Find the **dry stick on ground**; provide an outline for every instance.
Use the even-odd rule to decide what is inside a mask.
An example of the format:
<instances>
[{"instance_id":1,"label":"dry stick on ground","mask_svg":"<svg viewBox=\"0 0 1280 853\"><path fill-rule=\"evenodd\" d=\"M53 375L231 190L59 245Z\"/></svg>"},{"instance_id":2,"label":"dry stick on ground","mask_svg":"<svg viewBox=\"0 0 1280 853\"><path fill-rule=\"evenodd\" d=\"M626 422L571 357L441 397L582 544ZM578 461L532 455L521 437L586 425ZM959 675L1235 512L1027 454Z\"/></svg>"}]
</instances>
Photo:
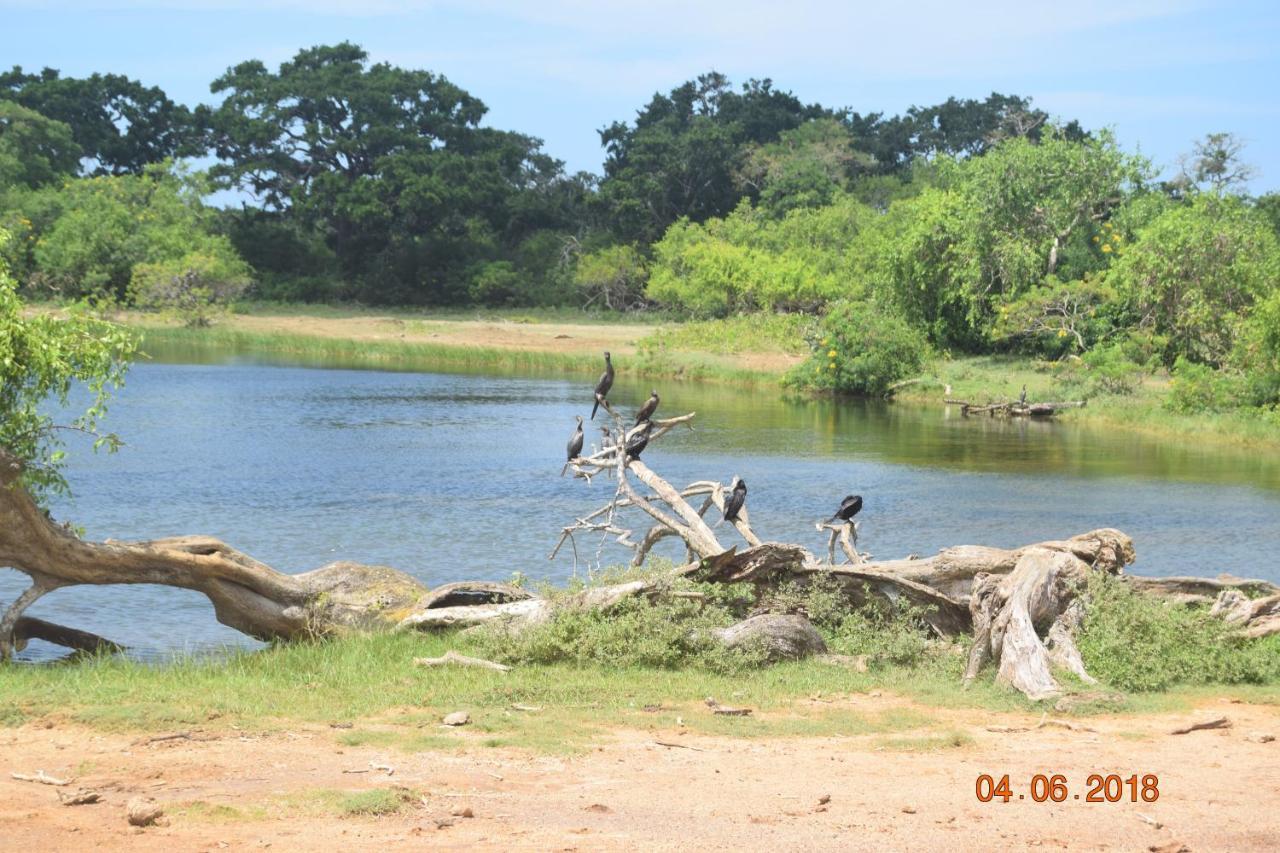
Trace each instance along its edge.
<instances>
[{"instance_id":1,"label":"dry stick on ground","mask_svg":"<svg viewBox=\"0 0 1280 853\"><path fill-rule=\"evenodd\" d=\"M414 658L413 663L417 666L427 667L453 665L468 667L484 668L500 672L509 672L513 667L483 659L463 655L453 650L448 650L443 656L435 658L426 657Z\"/></svg>"}]
</instances>

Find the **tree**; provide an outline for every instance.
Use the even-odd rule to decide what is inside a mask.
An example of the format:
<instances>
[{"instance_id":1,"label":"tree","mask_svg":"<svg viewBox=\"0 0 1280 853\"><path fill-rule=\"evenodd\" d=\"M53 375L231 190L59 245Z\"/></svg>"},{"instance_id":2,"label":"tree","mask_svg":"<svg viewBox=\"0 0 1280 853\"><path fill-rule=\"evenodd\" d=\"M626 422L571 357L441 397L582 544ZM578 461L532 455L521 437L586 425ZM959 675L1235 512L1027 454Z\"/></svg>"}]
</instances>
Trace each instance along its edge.
<instances>
[{"instance_id":1,"label":"tree","mask_svg":"<svg viewBox=\"0 0 1280 853\"><path fill-rule=\"evenodd\" d=\"M303 50L273 73L257 60L239 64L213 83L212 90L226 99L207 117L215 152L224 161L211 172L222 184L253 191L270 211L281 212L324 238L345 277L355 283L348 295L381 302L452 302L468 300L470 275L486 269L486 282L476 293L496 293L512 281L488 262L510 262L525 238L538 230L561 227L580 204L580 184L563 176L560 163L542 152L540 139L479 126L485 104L439 75L369 62L367 53L356 45L346 43Z\"/></svg>"},{"instance_id":2,"label":"tree","mask_svg":"<svg viewBox=\"0 0 1280 853\"><path fill-rule=\"evenodd\" d=\"M140 264L174 263L189 255L200 255L223 270L237 270L235 277L247 276L247 269L225 235L214 232L215 216L201 201L209 187L203 176L160 164L148 167L141 175L104 176L71 180L62 188L42 190L37 195L50 197L59 210L35 242L32 281L64 295L78 298L89 295L126 300L129 286Z\"/></svg>"},{"instance_id":3,"label":"tree","mask_svg":"<svg viewBox=\"0 0 1280 853\"><path fill-rule=\"evenodd\" d=\"M1190 203L1170 208L1138 233L1136 241L1114 264L1106 279L1128 306L1138 327L1166 338L1162 358L1171 367L1179 357L1216 366L1222 365L1234 348L1241 321L1257 302L1269 299L1280 281L1280 242L1266 222L1236 198L1205 194L1193 198Z\"/></svg>"},{"instance_id":4,"label":"tree","mask_svg":"<svg viewBox=\"0 0 1280 853\"><path fill-rule=\"evenodd\" d=\"M853 140L846 127L834 119L822 118L808 121L794 129L782 132L777 142L751 145L747 149L738 173L739 184L746 192L758 195L762 206L777 216L797 208L822 206L831 203L835 195L848 187L852 178L873 168L875 164L872 156L853 150Z\"/></svg>"},{"instance_id":5,"label":"tree","mask_svg":"<svg viewBox=\"0 0 1280 853\"><path fill-rule=\"evenodd\" d=\"M1255 169L1242 161L1241 155L1246 143L1233 133L1220 132L1207 134L1204 138L1195 142L1191 153L1180 158L1179 187L1197 187L1218 193L1223 193L1244 185L1255 175Z\"/></svg>"},{"instance_id":6,"label":"tree","mask_svg":"<svg viewBox=\"0 0 1280 853\"><path fill-rule=\"evenodd\" d=\"M26 316L15 282L0 254L0 458L0 464L17 465L21 471L15 482L38 499L69 490L61 471L63 457L61 433L67 430L86 432L95 437L95 445L114 449L119 442L114 435L98 433L99 422L106 413L111 391L122 383L134 345L132 337L121 328L93 318L81 309L71 309L62 318L47 312ZM50 413L48 402L53 401L65 410L70 406L72 389L82 385L89 394L83 409L66 423L58 424ZM0 231L0 244L9 239L8 233Z\"/></svg>"},{"instance_id":7,"label":"tree","mask_svg":"<svg viewBox=\"0 0 1280 853\"><path fill-rule=\"evenodd\" d=\"M26 74L20 66L14 66L9 72L0 72L0 98L7 98L70 127L81 156L87 161L86 172L98 175L138 174L148 165L172 158L197 155L204 152L190 111L168 98L160 88L147 86L118 74L94 74L87 78L64 78L57 69L45 68L38 74Z\"/></svg>"},{"instance_id":8,"label":"tree","mask_svg":"<svg viewBox=\"0 0 1280 853\"><path fill-rule=\"evenodd\" d=\"M78 168L80 149L73 139L71 130L67 125L10 101L0 100L0 192L13 187L37 188L74 173Z\"/></svg>"},{"instance_id":9,"label":"tree","mask_svg":"<svg viewBox=\"0 0 1280 853\"><path fill-rule=\"evenodd\" d=\"M697 223L713 216L726 216L737 204L743 193L736 180L747 145L769 143L808 120L830 114L818 105L805 105L791 93L774 90L771 80L750 80L736 93L725 76L713 71L672 89L668 95L656 94L632 123L616 122L599 132L607 155L599 194L615 234L625 242L654 242L670 224L683 216Z\"/></svg>"},{"instance_id":10,"label":"tree","mask_svg":"<svg viewBox=\"0 0 1280 853\"><path fill-rule=\"evenodd\" d=\"M940 182L916 197L892 204L887 215L865 231L852 248L860 276L880 298L896 304L914 321L926 324L935 343L983 350L1000 303L1019 298L1053 275L1071 280L1106 267L1112 249L1092 240L1146 178L1145 161L1119 151L1109 133L1074 142L1067 135L1049 131L1037 143L1025 138L1007 139L982 156L959 161L939 159Z\"/></svg>"}]
</instances>

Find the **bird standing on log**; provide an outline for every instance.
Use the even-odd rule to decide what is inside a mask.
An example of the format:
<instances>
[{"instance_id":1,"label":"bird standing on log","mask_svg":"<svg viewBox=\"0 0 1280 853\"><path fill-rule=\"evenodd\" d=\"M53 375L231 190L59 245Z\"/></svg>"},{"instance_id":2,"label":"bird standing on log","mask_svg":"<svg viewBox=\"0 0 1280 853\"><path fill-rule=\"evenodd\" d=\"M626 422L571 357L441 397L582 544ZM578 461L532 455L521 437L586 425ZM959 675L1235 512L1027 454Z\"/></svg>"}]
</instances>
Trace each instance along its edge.
<instances>
[{"instance_id":1,"label":"bird standing on log","mask_svg":"<svg viewBox=\"0 0 1280 853\"><path fill-rule=\"evenodd\" d=\"M567 447L567 459L571 461L579 456L584 445L583 419L579 416L575 416L577 423L576 429L569 441Z\"/></svg>"},{"instance_id":2,"label":"bird standing on log","mask_svg":"<svg viewBox=\"0 0 1280 853\"><path fill-rule=\"evenodd\" d=\"M1021 392L1019 399L1019 404L1020 408L1025 408L1027 400L1027 391L1025 383L1022 387Z\"/></svg>"},{"instance_id":3,"label":"bird standing on log","mask_svg":"<svg viewBox=\"0 0 1280 853\"><path fill-rule=\"evenodd\" d=\"M610 352L604 351L605 369L597 383L594 390L594 396L595 400L591 414L591 419L593 419L599 407L606 397L613 384L615 373L611 360Z\"/></svg>"},{"instance_id":4,"label":"bird standing on log","mask_svg":"<svg viewBox=\"0 0 1280 853\"><path fill-rule=\"evenodd\" d=\"M732 522L738 520L739 513L745 502L747 491L746 483L741 478L737 478L736 483L731 494L725 502L723 520Z\"/></svg>"},{"instance_id":5,"label":"bird standing on log","mask_svg":"<svg viewBox=\"0 0 1280 853\"><path fill-rule=\"evenodd\" d=\"M834 522L838 519L845 522L851 521L856 514L860 511L863 505L863 498L859 495L849 495L844 498L835 514L831 518L828 523Z\"/></svg>"},{"instance_id":6,"label":"bird standing on log","mask_svg":"<svg viewBox=\"0 0 1280 853\"><path fill-rule=\"evenodd\" d=\"M642 421L649 420L656 411L660 401L659 395L655 390L651 390L651 394L649 398L637 414L635 420L635 424L639 425Z\"/></svg>"},{"instance_id":7,"label":"bird standing on log","mask_svg":"<svg viewBox=\"0 0 1280 853\"><path fill-rule=\"evenodd\" d=\"M639 459L641 454L646 447L648 443L653 426L652 421L645 420L640 428L634 433L626 439L625 446L626 455L628 459Z\"/></svg>"}]
</instances>

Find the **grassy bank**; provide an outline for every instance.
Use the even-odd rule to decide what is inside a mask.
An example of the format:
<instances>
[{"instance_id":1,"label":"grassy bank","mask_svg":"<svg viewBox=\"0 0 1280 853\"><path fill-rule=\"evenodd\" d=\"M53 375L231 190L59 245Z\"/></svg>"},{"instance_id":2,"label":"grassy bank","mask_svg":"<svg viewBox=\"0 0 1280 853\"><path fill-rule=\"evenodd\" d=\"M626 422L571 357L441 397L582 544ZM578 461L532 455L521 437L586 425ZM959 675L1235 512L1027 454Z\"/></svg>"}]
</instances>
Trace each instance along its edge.
<instances>
[{"instance_id":1,"label":"grassy bank","mask_svg":"<svg viewBox=\"0 0 1280 853\"><path fill-rule=\"evenodd\" d=\"M1120 428L1173 439L1203 441L1271 449L1280 447L1280 418L1264 418L1248 410L1213 413L1185 414L1168 410L1169 377L1145 374L1137 378L1131 394L1101 394L1090 398L1085 408L1064 411L1057 416L1060 420ZM937 404L943 396L978 403L1016 400L1025 384L1030 401L1064 401L1082 398L1081 391L1064 380L1063 374L1070 368L1061 363L1006 356L977 356L938 360L930 365L925 381L901 389L898 399Z\"/></svg>"},{"instance_id":2,"label":"grassy bank","mask_svg":"<svg viewBox=\"0 0 1280 853\"><path fill-rule=\"evenodd\" d=\"M505 371L542 375L597 375L601 349L611 349L620 368L629 376L779 387L787 371L806 357L805 335L813 319L797 315L746 315L721 320L676 322L667 317L585 313L567 310L453 311L424 313L402 309L374 312L358 308L254 304L209 329L188 329L153 315L125 311L117 318L140 331L144 346L170 358L201 360L230 354L271 356L306 364L383 369ZM1087 408L1060 413L1059 419L1130 430L1181 440L1206 441L1270 449L1280 448L1280 417L1261 417L1250 411L1186 414L1167 409L1169 377L1149 374L1137 378L1131 393L1094 395ZM898 390L898 399L938 406L950 386L950 397L980 402L1016 399L1024 384L1032 401L1079 399L1084 392L1064 378L1072 366L1017 357L977 356L932 360L922 381Z\"/></svg>"},{"instance_id":3,"label":"grassy bank","mask_svg":"<svg viewBox=\"0 0 1280 853\"><path fill-rule=\"evenodd\" d=\"M551 664L518 666L509 673L454 667L423 669L412 664L414 656L438 655L451 648L475 651L455 638L386 634L278 647L219 660L182 660L159 665L117 659L38 667L0 667L0 725L65 721L108 731L224 730L271 731L301 722L338 727L340 743L417 750L516 746L542 752L580 752L618 729L670 725L677 716L690 731L749 737L877 735L885 748L920 748L947 743L951 736L945 716L929 712L929 707L1014 711L1039 709L1020 696L985 680L967 692L959 687L963 658L952 654L921 665L883 667L864 673L814 660L721 675L696 667L673 669L626 666ZM1208 695L1228 695L1255 702L1280 703L1280 685L1180 688L1158 693L1112 695L1076 706L1074 713L1132 713L1181 710ZM916 701L912 706L865 714L825 704L839 697L885 691ZM702 701L708 696L757 711L748 719L711 715ZM438 727L443 714L465 709L474 721L463 732Z\"/></svg>"},{"instance_id":4,"label":"grassy bank","mask_svg":"<svg viewBox=\"0 0 1280 853\"><path fill-rule=\"evenodd\" d=\"M1226 695L1280 705L1280 636L1246 642L1230 636L1223 621L1197 609L1142 596L1116 580L1091 580L1080 642L1086 665L1107 687L1063 681L1071 704L1035 703L995 682L990 670L966 690L961 681L970 637L931 641L916 613L850 609L834 586L783 587L762 593L747 586L679 583L700 598L626 599L608 612L565 608L547 622L514 633L498 628L471 634L394 633L302 642L213 658L183 658L155 665L112 656L44 666L0 666L0 725L64 721L106 730L192 729L268 731L295 723L332 725L342 743L414 750L514 746L549 752L581 751L618 728L644 728L673 723L706 734L779 737L858 734L884 737L884 748L953 741L941 708L1090 714L1175 710L1207 695ZM760 608L806 612L838 658L767 665L751 649L729 652L713 640L711 631ZM462 667L418 667L414 657L437 657L450 649L511 664L510 672ZM888 690L910 701L874 713L860 713L833 699ZM706 697L757 711L749 719L709 714ZM443 714L468 711L473 723L462 733L439 727Z\"/></svg>"}]
</instances>

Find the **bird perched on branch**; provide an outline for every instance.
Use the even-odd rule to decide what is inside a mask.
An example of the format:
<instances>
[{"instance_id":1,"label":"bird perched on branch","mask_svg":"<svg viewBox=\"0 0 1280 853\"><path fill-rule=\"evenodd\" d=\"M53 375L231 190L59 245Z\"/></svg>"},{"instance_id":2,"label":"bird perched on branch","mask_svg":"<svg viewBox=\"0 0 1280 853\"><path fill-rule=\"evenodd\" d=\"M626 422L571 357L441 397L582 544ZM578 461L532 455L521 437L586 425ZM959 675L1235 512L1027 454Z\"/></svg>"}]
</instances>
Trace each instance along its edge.
<instances>
[{"instance_id":1,"label":"bird perched on branch","mask_svg":"<svg viewBox=\"0 0 1280 853\"><path fill-rule=\"evenodd\" d=\"M731 494L725 501L723 520L732 522L738 520L739 513L745 502L747 491L746 483L741 478L737 478Z\"/></svg>"},{"instance_id":2,"label":"bird perched on branch","mask_svg":"<svg viewBox=\"0 0 1280 853\"><path fill-rule=\"evenodd\" d=\"M628 459L639 459L641 454L646 447L649 441L653 426L652 421L645 420L639 429L626 439L625 446L626 455Z\"/></svg>"},{"instance_id":3,"label":"bird perched on branch","mask_svg":"<svg viewBox=\"0 0 1280 853\"><path fill-rule=\"evenodd\" d=\"M594 389L594 396L595 400L591 414L592 420L600 405L605 399L614 382L615 372L611 360L610 352L604 351L605 369Z\"/></svg>"},{"instance_id":4,"label":"bird perched on branch","mask_svg":"<svg viewBox=\"0 0 1280 853\"><path fill-rule=\"evenodd\" d=\"M584 443L583 420L580 416L575 416L577 423L576 429L569 441L567 447L567 459L570 461L580 456Z\"/></svg>"},{"instance_id":5,"label":"bird perched on branch","mask_svg":"<svg viewBox=\"0 0 1280 853\"><path fill-rule=\"evenodd\" d=\"M849 522L861 509L863 505L863 498L859 495L849 495L844 498L835 514L831 518L828 523L834 522L838 519L845 522Z\"/></svg>"},{"instance_id":6,"label":"bird perched on branch","mask_svg":"<svg viewBox=\"0 0 1280 853\"><path fill-rule=\"evenodd\" d=\"M649 398L637 414L635 420L636 425L640 424L642 421L650 419L655 412L659 404L660 400L659 396L656 390L651 390L651 394Z\"/></svg>"}]
</instances>

